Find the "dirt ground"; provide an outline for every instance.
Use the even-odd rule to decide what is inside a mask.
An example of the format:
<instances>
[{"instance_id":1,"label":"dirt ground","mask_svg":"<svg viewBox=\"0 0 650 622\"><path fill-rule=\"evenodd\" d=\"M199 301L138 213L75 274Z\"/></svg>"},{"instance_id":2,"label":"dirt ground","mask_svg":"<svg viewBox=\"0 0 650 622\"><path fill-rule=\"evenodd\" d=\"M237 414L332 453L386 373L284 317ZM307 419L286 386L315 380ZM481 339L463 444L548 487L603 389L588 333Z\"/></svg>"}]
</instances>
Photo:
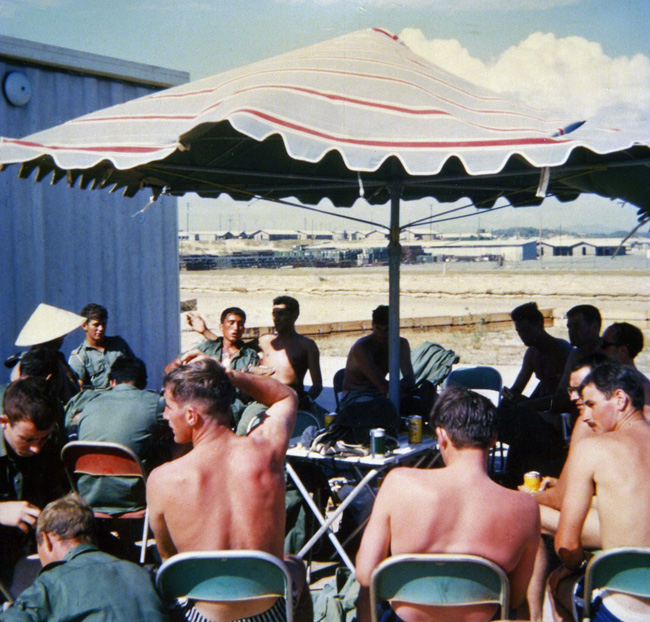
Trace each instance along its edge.
<instances>
[{"instance_id":1,"label":"dirt ground","mask_svg":"<svg viewBox=\"0 0 650 622\"><path fill-rule=\"evenodd\" d=\"M567 337L563 315L571 306L583 303L595 304L602 312L605 327L615 321L627 321L643 328L646 341L650 338L650 281L644 262L620 269L605 257L584 266L565 263L542 265L538 262L497 266L493 264L435 264L424 266L403 266L401 272L400 316L404 318L456 315L479 315L497 312L508 312L517 305L534 299L541 309L555 309L556 325L548 330L555 336ZM271 301L276 295L287 294L296 297L302 306L298 325L338 321L356 321L368 319L373 308L388 301L388 269L384 267L339 269L306 268L269 270L258 269L181 272L181 300L197 299L198 310L218 333L218 314L226 306L241 306L248 315L247 327L271 325ZM514 365L520 362L524 349L514 330L491 331L480 327L472 331L409 330L403 332L414 347L425 341L434 341L454 350L465 364ZM317 338L323 356L344 356L358 335L343 334ZM183 322L182 346L184 350L201 340L200 336L186 329ZM637 361L640 369L650 372L650 354L641 352Z\"/></svg>"}]
</instances>

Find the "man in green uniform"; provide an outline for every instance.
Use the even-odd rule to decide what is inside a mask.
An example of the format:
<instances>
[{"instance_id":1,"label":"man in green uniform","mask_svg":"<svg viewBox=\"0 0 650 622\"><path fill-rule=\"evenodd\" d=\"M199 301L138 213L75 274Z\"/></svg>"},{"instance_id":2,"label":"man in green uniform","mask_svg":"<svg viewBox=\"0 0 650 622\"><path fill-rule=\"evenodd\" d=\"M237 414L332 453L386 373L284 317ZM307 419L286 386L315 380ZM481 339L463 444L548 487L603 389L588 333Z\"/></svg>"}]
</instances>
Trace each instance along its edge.
<instances>
[{"instance_id":1,"label":"man in green uniform","mask_svg":"<svg viewBox=\"0 0 650 622\"><path fill-rule=\"evenodd\" d=\"M69 365L77 376L82 387L98 389L109 387L108 373L114 361L121 356L135 356L124 339L118 336L109 336L105 335L108 316L108 311L100 305L91 302L81 310L81 315L87 319L81 326L86 335L84 342L72 351L69 358Z\"/></svg>"},{"instance_id":2,"label":"man in green uniform","mask_svg":"<svg viewBox=\"0 0 650 622\"><path fill-rule=\"evenodd\" d=\"M12 382L5 391L0 419L0 576L6 584L11 582L15 565L19 559L32 552L32 540L29 536L43 507L47 502L60 496L66 489L62 463L59 457L59 447L53 438L60 407L51 387L43 377L29 377Z\"/></svg>"},{"instance_id":3,"label":"man in green uniform","mask_svg":"<svg viewBox=\"0 0 650 622\"><path fill-rule=\"evenodd\" d=\"M195 348L185 353L166 367L167 372L192 360L201 353L216 359L226 368L241 371L245 371L259 365L259 357L257 351L241 341L245 331L246 313L239 307L230 307L223 310L220 317L220 324L223 337L217 337L207 326L204 319L199 314L187 314L187 321L194 331L202 335L206 339ZM231 409L235 426L239 423L243 411L250 399L243 395L240 391L236 391Z\"/></svg>"},{"instance_id":4,"label":"man in green uniform","mask_svg":"<svg viewBox=\"0 0 650 622\"><path fill-rule=\"evenodd\" d=\"M172 457L170 453L172 443L171 434L163 417L164 401L159 394L144 389L147 383L146 365L139 359L120 357L113 364L109 374L110 390L104 391L85 405L78 419L78 439L82 441L119 443L131 448L149 470ZM142 509L144 497L141 479L118 477L97 477L82 475L78 482L79 493L95 510L113 514Z\"/></svg>"},{"instance_id":5,"label":"man in green uniform","mask_svg":"<svg viewBox=\"0 0 650 622\"><path fill-rule=\"evenodd\" d=\"M169 620L165 609L147 572L133 563L119 559L98 550L93 543L93 513L89 506L73 494L50 503L39 517L37 524L37 540L38 552L43 568L32 586L23 592L10 608L0 614L0 620L12 622L26 621L71 620L118 622L129 620L147 622L159 622Z\"/></svg>"}]
</instances>

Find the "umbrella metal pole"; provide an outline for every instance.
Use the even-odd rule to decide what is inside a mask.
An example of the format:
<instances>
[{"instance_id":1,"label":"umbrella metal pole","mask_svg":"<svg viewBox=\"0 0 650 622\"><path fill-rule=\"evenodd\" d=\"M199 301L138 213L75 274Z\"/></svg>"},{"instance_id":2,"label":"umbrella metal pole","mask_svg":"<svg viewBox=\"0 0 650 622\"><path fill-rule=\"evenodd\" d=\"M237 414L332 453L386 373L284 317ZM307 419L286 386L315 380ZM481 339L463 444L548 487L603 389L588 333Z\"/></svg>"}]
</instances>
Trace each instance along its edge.
<instances>
[{"instance_id":1,"label":"umbrella metal pole","mask_svg":"<svg viewBox=\"0 0 650 622\"><path fill-rule=\"evenodd\" d=\"M392 184L391 192L390 232L388 250L389 273L389 398L394 405L399 416L400 406L400 346L399 323L400 313L399 309L400 265L401 260L400 231L400 204L401 186L397 184Z\"/></svg>"}]
</instances>

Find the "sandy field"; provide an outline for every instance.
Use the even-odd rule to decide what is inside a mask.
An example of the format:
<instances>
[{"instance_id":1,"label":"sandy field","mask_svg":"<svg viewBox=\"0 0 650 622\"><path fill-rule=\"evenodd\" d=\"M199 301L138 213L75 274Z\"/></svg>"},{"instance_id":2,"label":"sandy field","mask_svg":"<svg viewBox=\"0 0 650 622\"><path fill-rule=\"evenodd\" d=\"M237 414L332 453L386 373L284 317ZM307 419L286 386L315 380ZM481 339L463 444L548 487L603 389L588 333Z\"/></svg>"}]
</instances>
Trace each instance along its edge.
<instances>
[{"instance_id":1,"label":"sandy field","mask_svg":"<svg viewBox=\"0 0 650 622\"><path fill-rule=\"evenodd\" d=\"M401 317L406 318L453 315L478 315L495 312L507 312L521 303L533 300L543 309L555 309L556 324L548 331L555 336L567 337L562 314L574 304L591 303L599 307L604 319L604 327L615 321L628 321L642 328L647 342L650 338L650 280L645 262L614 262L606 258L598 258L590 263L552 262L542 266L540 261L500 266L493 264L432 264L425 266L403 266L401 272ZM265 270L258 269L181 272L181 300L197 299L198 307L210 326L218 329L218 315L225 306L240 306L247 312L249 327L271 325L271 301L276 295L286 294L296 297L302 306L298 325L338 321L356 321L368 319L373 308L388 301L388 270L385 266L372 268L318 269L312 268ZM518 365L524 349L514 330L489 331L482 327L472 331L409 330L403 333L414 347L425 341L434 341L457 352L464 364ZM324 356L343 357L359 334L318 337L317 342ZM202 338L184 328L182 336L183 349L187 349ZM650 371L650 356L646 350L637 358L639 369Z\"/></svg>"}]
</instances>

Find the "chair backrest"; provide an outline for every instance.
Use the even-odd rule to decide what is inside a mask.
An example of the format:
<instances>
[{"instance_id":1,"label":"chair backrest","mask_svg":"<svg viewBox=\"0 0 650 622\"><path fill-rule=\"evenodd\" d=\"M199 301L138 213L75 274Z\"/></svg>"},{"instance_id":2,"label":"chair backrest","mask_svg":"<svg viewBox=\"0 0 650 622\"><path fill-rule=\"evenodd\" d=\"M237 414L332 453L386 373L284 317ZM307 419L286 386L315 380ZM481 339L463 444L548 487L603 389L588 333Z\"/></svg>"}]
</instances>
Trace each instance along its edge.
<instances>
[{"instance_id":1,"label":"chair backrest","mask_svg":"<svg viewBox=\"0 0 650 622\"><path fill-rule=\"evenodd\" d=\"M490 390L500 392L502 387L502 378L500 373L496 368L485 366L475 366L477 367L464 368L452 370L445 380L445 387L453 385L459 385L471 389L475 389Z\"/></svg>"},{"instance_id":2,"label":"chair backrest","mask_svg":"<svg viewBox=\"0 0 650 622\"><path fill-rule=\"evenodd\" d=\"M421 605L440 606L480 604L496 604L501 606L500 616L504 618L508 616L510 592L507 575L496 563L478 556L455 554L414 554L410 555L398 555L385 559L373 572L370 587L372 622L376 622L377 604L383 600L404 602Z\"/></svg>"},{"instance_id":3,"label":"chair backrest","mask_svg":"<svg viewBox=\"0 0 650 622\"><path fill-rule=\"evenodd\" d=\"M146 473L137 455L128 447L117 443L81 441L73 441L66 444L62 449L61 456L65 469L72 485L76 489L76 475L107 476L131 476L140 477L146 481Z\"/></svg>"},{"instance_id":4,"label":"chair backrest","mask_svg":"<svg viewBox=\"0 0 650 622\"><path fill-rule=\"evenodd\" d=\"M156 584L163 597L167 599L186 598L193 600L220 602L229 602L275 596L284 596L287 604L287 622L293 621L292 584L290 575L285 565L277 558L261 551L241 550L232 551L204 551L180 553L166 560L159 569L156 576Z\"/></svg>"},{"instance_id":5,"label":"chair backrest","mask_svg":"<svg viewBox=\"0 0 650 622\"><path fill-rule=\"evenodd\" d=\"M340 409L340 399L339 395L343 389L343 385L345 377L345 367L336 371L333 378L333 389L336 405L337 413Z\"/></svg>"},{"instance_id":6,"label":"chair backrest","mask_svg":"<svg viewBox=\"0 0 650 622\"><path fill-rule=\"evenodd\" d=\"M318 431L322 426L317 417L308 411L298 410L296 416L296 420L293 432L291 437L300 437L306 429L314 425Z\"/></svg>"},{"instance_id":7,"label":"chair backrest","mask_svg":"<svg viewBox=\"0 0 650 622\"><path fill-rule=\"evenodd\" d=\"M590 619L593 590L602 588L635 596L650 598L650 548L634 547L625 547L602 551L593 556L589 562L585 572L584 619Z\"/></svg>"}]
</instances>

